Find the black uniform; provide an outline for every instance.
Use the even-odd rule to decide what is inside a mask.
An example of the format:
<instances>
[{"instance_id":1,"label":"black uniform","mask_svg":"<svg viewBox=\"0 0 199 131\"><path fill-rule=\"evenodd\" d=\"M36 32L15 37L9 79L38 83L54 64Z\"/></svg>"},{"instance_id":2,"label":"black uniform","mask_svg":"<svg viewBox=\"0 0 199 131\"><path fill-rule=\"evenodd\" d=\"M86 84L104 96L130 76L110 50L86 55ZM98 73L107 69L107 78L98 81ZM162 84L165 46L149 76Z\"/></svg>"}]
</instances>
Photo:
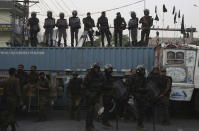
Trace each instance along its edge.
<instances>
[{"instance_id":1,"label":"black uniform","mask_svg":"<svg viewBox=\"0 0 199 131\"><path fill-rule=\"evenodd\" d=\"M83 83L83 80L80 78L72 78L69 82L67 93L68 99L69 99L70 111L70 119L74 119L79 120L80 118L80 104L82 97L82 89L81 87Z\"/></svg>"},{"instance_id":2,"label":"black uniform","mask_svg":"<svg viewBox=\"0 0 199 131\"><path fill-rule=\"evenodd\" d=\"M103 85L104 78L102 72L98 71L100 72L95 72L94 69L91 69L91 70L85 78L84 83L87 89L87 94L86 92L87 97L86 102L87 100L88 107L86 121L86 128L87 130L91 129L90 130L94 128L93 122L93 118L95 111L95 105L97 102L98 101L101 90L101 89Z\"/></svg>"},{"instance_id":3,"label":"black uniform","mask_svg":"<svg viewBox=\"0 0 199 131\"><path fill-rule=\"evenodd\" d=\"M133 17L129 20L128 27L128 28L131 34L132 44L134 46L136 46L137 42L137 37L138 27L138 23L139 21L137 17Z\"/></svg>"},{"instance_id":4,"label":"black uniform","mask_svg":"<svg viewBox=\"0 0 199 131\"><path fill-rule=\"evenodd\" d=\"M58 45L59 47L61 43L61 39L63 36L64 42L64 46L67 46L66 36L67 38L66 30L68 27L67 20L63 18L59 18L61 19L58 19L56 25L58 28L58 33L59 31L58 36Z\"/></svg>"},{"instance_id":5,"label":"black uniform","mask_svg":"<svg viewBox=\"0 0 199 131\"><path fill-rule=\"evenodd\" d=\"M91 43L91 46L93 46L93 40L94 42L93 38L94 40L93 35L94 32L92 28L96 26L95 25L94 20L90 17L87 16L87 17L83 19L84 27L84 31L88 31L88 35L90 39Z\"/></svg>"},{"instance_id":6,"label":"black uniform","mask_svg":"<svg viewBox=\"0 0 199 131\"><path fill-rule=\"evenodd\" d=\"M117 16L114 20L114 33L115 41L115 45L117 48L118 36L119 34L119 40L120 46L122 46L122 42L123 30L125 30L126 26L126 23L124 18L120 16L120 17Z\"/></svg>"},{"instance_id":7,"label":"black uniform","mask_svg":"<svg viewBox=\"0 0 199 131\"><path fill-rule=\"evenodd\" d=\"M40 30L39 23L39 19L35 17L36 18L32 17L28 19L28 24L26 25L30 26L30 33L29 31L30 35L31 45L32 47L36 47L38 42L37 35Z\"/></svg>"},{"instance_id":8,"label":"black uniform","mask_svg":"<svg viewBox=\"0 0 199 131\"><path fill-rule=\"evenodd\" d=\"M110 45L110 41L111 37L110 39L111 35L109 28L108 18L104 16L100 16L102 17L98 18L97 26L100 31L101 35L102 46L104 46L104 36L105 34L108 42L109 47Z\"/></svg>"},{"instance_id":9,"label":"black uniform","mask_svg":"<svg viewBox=\"0 0 199 131\"><path fill-rule=\"evenodd\" d=\"M76 16L71 17L69 19L69 23L71 34L71 46L74 47L74 37L76 42L76 47L78 43L78 34L79 30L81 27L80 18Z\"/></svg>"},{"instance_id":10,"label":"black uniform","mask_svg":"<svg viewBox=\"0 0 199 131\"><path fill-rule=\"evenodd\" d=\"M153 20L151 16L146 15L142 17L139 22L140 23L142 24L141 41L143 43L145 43L143 44L147 46L149 41L150 29L153 24ZM145 37L145 41L144 39Z\"/></svg>"},{"instance_id":11,"label":"black uniform","mask_svg":"<svg viewBox=\"0 0 199 131\"><path fill-rule=\"evenodd\" d=\"M54 31L53 33L54 30L53 30L55 27L55 21L54 17L53 19L51 15L51 17L47 16L49 17L45 19L44 26L45 32L46 46L49 46L49 43L48 43L50 39L50 46L53 46L53 35Z\"/></svg>"},{"instance_id":12,"label":"black uniform","mask_svg":"<svg viewBox=\"0 0 199 131\"><path fill-rule=\"evenodd\" d=\"M104 78L103 90L102 88L103 92L103 101L104 111L104 115L102 119L103 124L107 124L110 118L109 117L109 108L111 104L111 100L113 99L113 84L114 80L111 74L110 73L106 73L105 71Z\"/></svg>"}]
</instances>

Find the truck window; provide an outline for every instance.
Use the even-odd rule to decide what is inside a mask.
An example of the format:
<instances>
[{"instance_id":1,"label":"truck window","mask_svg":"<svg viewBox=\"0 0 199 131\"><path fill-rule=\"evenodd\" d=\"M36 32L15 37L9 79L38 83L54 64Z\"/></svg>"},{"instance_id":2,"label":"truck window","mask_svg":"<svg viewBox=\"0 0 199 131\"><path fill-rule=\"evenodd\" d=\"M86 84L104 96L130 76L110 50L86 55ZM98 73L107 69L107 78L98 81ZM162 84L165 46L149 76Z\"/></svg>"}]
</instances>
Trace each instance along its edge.
<instances>
[{"instance_id":1,"label":"truck window","mask_svg":"<svg viewBox=\"0 0 199 131\"><path fill-rule=\"evenodd\" d=\"M180 64L184 64L184 53L182 52L174 52L170 51L168 52L167 53L167 64L171 65Z\"/></svg>"}]
</instances>

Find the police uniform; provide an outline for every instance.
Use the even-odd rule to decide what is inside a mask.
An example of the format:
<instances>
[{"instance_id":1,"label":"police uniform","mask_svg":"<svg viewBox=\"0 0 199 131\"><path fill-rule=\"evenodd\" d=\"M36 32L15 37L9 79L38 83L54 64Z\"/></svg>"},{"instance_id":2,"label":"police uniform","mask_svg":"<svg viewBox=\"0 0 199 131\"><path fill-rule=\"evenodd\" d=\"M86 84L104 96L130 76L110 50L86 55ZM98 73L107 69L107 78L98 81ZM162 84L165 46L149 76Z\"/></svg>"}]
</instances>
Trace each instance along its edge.
<instances>
[{"instance_id":1,"label":"police uniform","mask_svg":"<svg viewBox=\"0 0 199 131\"><path fill-rule=\"evenodd\" d=\"M60 46L62 36L64 40L64 46L67 46L66 36L67 38L66 30L68 27L67 20L63 18L63 20L61 17L59 20L58 18L56 25L58 28L58 46Z\"/></svg>"},{"instance_id":2,"label":"police uniform","mask_svg":"<svg viewBox=\"0 0 199 131\"><path fill-rule=\"evenodd\" d=\"M95 130L95 128L93 124L93 119L95 111L95 106L99 99L100 93L101 93L101 89L103 85L104 78L102 72L98 71L100 72L95 72L94 69L91 69L91 70L85 78L84 83L86 87L86 100L88 108L87 110L86 123L86 131L91 131Z\"/></svg>"},{"instance_id":3,"label":"police uniform","mask_svg":"<svg viewBox=\"0 0 199 131\"><path fill-rule=\"evenodd\" d=\"M137 17L133 18L132 17L129 21L128 26L128 28L131 34L132 44L134 46L136 46L137 42L137 37L138 27L138 23L139 21Z\"/></svg>"},{"instance_id":4,"label":"police uniform","mask_svg":"<svg viewBox=\"0 0 199 131\"><path fill-rule=\"evenodd\" d=\"M45 79L39 79L38 82L38 87L45 88L43 89L38 88L37 91L38 91L37 96L39 100L38 102L39 106L39 120L46 120L47 116L47 109L49 94L49 82L48 80L44 78Z\"/></svg>"},{"instance_id":5,"label":"police uniform","mask_svg":"<svg viewBox=\"0 0 199 131\"><path fill-rule=\"evenodd\" d=\"M69 82L69 83L67 91L67 95L69 100L70 112L70 119L74 119L79 120L80 118L80 104L82 96L82 90L81 88L83 81L81 78L72 78Z\"/></svg>"},{"instance_id":6,"label":"police uniform","mask_svg":"<svg viewBox=\"0 0 199 131\"><path fill-rule=\"evenodd\" d=\"M121 47L122 45L122 41L123 33L123 29L124 31L126 27L126 23L124 18L122 17L118 17L114 19L114 33L115 41L115 45L117 48L118 36L119 34L119 41Z\"/></svg>"},{"instance_id":7,"label":"police uniform","mask_svg":"<svg viewBox=\"0 0 199 131\"><path fill-rule=\"evenodd\" d=\"M45 19L44 26L45 32L46 46L53 46L53 31L55 30L53 30L55 27L55 19L51 17L49 17ZM49 43L49 38L50 40L50 45L49 45L48 41Z\"/></svg>"},{"instance_id":8,"label":"police uniform","mask_svg":"<svg viewBox=\"0 0 199 131\"><path fill-rule=\"evenodd\" d=\"M22 102L22 98L20 88L20 84L18 79L13 76L9 77L4 83L4 94L6 102L8 109L8 122L12 127L12 131L13 131L17 130L15 129L16 119L16 109L19 104L20 103Z\"/></svg>"},{"instance_id":9,"label":"police uniform","mask_svg":"<svg viewBox=\"0 0 199 131\"><path fill-rule=\"evenodd\" d=\"M93 37L94 32L92 28L95 27L95 23L93 19L91 17L87 17L83 19L84 27L84 31L88 31L88 35L91 42L91 46L93 46L94 38L93 39L94 35Z\"/></svg>"},{"instance_id":10,"label":"police uniform","mask_svg":"<svg viewBox=\"0 0 199 131\"><path fill-rule=\"evenodd\" d=\"M32 17L28 19L28 24L26 25L30 26L30 33L29 31L30 35L31 45L32 47L36 47L38 42L37 35L40 30L39 23L39 19L38 18L34 18Z\"/></svg>"},{"instance_id":11,"label":"police uniform","mask_svg":"<svg viewBox=\"0 0 199 131\"><path fill-rule=\"evenodd\" d=\"M109 47L110 45L111 37L110 39L111 36L109 28L108 18L104 16L102 16L98 19L97 24L97 26L100 31L101 35L102 46L104 47L104 38L105 34L108 42Z\"/></svg>"},{"instance_id":12,"label":"police uniform","mask_svg":"<svg viewBox=\"0 0 199 131\"><path fill-rule=\"evenodd\" d=\"M140 23L142 24L141 38L141 42L143 43L145 43L143 44L147 46L149 41L150 29L153 24L153 18L150 16L148 16L146 15L142 17L139 22ZM145 37L145 41L144 39Z\"/></svg>"},{"instance_id":13,"label":"police uniform","mask_svg":"<svg viewBox=\"0 0 199 131\"><path fill-rule=\"evenodd\" d=\"M76 47L78 43L78 34L79 30L81 27L81 25L80 18L76 16L74 16L69 18L69 23L71 35L71 46L74 47L74 38L76 42Z\"/></svg>"}]
</instances>

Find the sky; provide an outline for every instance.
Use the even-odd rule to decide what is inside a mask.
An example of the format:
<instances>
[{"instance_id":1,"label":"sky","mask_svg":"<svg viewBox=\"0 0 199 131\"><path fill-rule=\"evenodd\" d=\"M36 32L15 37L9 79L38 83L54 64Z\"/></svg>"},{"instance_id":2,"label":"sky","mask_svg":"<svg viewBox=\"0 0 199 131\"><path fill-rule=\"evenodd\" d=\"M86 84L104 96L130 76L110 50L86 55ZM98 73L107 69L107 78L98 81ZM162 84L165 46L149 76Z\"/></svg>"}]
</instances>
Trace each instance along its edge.
<instances>
[{"instance_id":1,"label":"sky","mask_svg":"<svg viewBox=\"0 0 199 131\"><path fill-rule=\"evenodd\" d=\"M72 10L77 10L79 15L81 19L87 15L84 15L88 12L100 12L106 10L111 9L125 5L134 3L139 1L141 0L39 0L40 3L39 3L35 5L31 6L30 11L34 11L39 12L38 16L40 20L40 24L43 25L43 22L46 16L46 12L49 10L53 11L53 16L57 19L60 12L64 12L66 14L67 18L72 15L71 14ZM199 14L198 16L199 8L199 0L145 0L146 2L146 8L150 10L150 14L154 19L155 17L155 6L157 6L158 10L158 15L160 19L160 21L158 22L154 21L154 26L157 27L163 27L163 15L162 8L163 4L165 4L168 11L167 13L164 13L164 22L165 28L169 25L170 28L180 28L181 20L182 19L177 19L178 24L174 25L174 16L172 15L173 7L174 5L176 8L176 12L177 12L181 11L181 15L184 14L185 18L185 26L188 27L194 27L199 28ZM116 10L111 11L106 13L109 20L109 24L113 26L113 21L116 16L116 12L121 12L122 16L125 18L126 22L128 22L130 18L130 13L131 11L135 11L137 13L137 17L140 18L143 16L144 5L144 1L136 4L127 7ZM180 37L181 35L180 33L170 32L165 32L162 34L166 37ZM94 19L96 24L97 18L100 17L100 13L98 14L93 14L92 16ZM195 33L194 37L195 37L199 38L199 33ZM155 36L155 32L153 31L152 30L151 36ZM195 7L194 4L198 5L198 7ZM125 33L128 34L127 30Z\"/></svg>"}]
</instances>

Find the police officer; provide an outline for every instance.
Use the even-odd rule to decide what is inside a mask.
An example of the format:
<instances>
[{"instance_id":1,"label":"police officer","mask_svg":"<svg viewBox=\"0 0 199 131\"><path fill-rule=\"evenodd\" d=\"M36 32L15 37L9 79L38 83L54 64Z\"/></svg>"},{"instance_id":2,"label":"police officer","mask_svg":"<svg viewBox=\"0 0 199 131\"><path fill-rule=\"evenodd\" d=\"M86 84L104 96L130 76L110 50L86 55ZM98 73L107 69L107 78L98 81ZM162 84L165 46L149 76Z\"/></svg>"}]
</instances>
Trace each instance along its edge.
<instances>
[{"instance_id":1,"label":"police officer","mask_svg":"<svg viewBox=\"0 0 199 131\"><path fill-rule=\"evenodd\" d=\"M45 78L45 74L44 72L40 72L39 77L39 79L37 85L37 95L39 107L38 121L45 121L47 118L47 107L49 95L49 81Z\"/></svg>"},{"instance_id":2,"label":"police officer","mask_svg":"<svg viewBox=\"0 0 199 131\"><path fill-rule=\"evenodd\" d=\"M136 16L136 14L133 10L131 13L131 19L130 19L128 24L128 28L130 32L132 41L132 46L136 46L137 44L137 39L138 25L139 20Z\"/></svg>"},{"instance_id":3,"label":"police officer","mask_svg":"<svg viewBox=\"0 0 199 131\"><path fill-rule=\"evenodd\" d=\"M72 17L69 18L69 23L71 34L71 46L74 47L74 38L76 42L76 47L78 43L78 34L80 27L81 29L81 24L80 19L81 18L77 17L77 12L75 9L72 13Z\"/></svg>"},{"instance_id":4,"label":"police officer","mask_svg":"<svg viewBox=\"0 0 199 131\"><path fill-rule=\"evenodd\" d=\"M104 114L102 120L102 126L105 128L111 128L112 126L109 122L110 117L109 114L109 108L111 104L112 98L113 100L113 87L114 87L113 85L114 79L112 75L113 69L113 68L111 64L107 64L106 66L105 64L104 75L104 80L103 91L102 95L103 93L103 98Z\"/></svg>"},{"instance_id":5,"label":"police officer","mask_svg":"<svg viewBox=\"0 0 199 131\"><path fill-rule=\"evenodd\" d=\"M52 12L50 11L48 11L47 14L47 18L45 19L44 26L43 26L45 30L45 36L46 42L46 46L51 46L52 48L53 44L53 31L55 30L53 30L55 27L55 20L52 16ZM50 45L49 45L48 41L49 43L49 38L50 40Z\"/></svg>"},{"instance_id":6,"label":"police officer","mask_svg":"<svg viewBox=\"0 0 199 131\"><path fill-rule=\"evenodd\" d=\"M66 48L67 44L66 36L67 38L66 29L68 29L68 26L67 21L68 20L64 19L64 13L60 13L59 17L60 15L60 19L58 19L56 25L58 28L58 46L60 46L61 42L61 38L63 37L64 41L64 45Z\"/></svg>"},{"instance_id":7,"label":"police officer","mask_svg":"<svg viewBox=\"0 0 199 131\"><path fill-rule=\"evenodd\" d=\"M19 80L15 77L16 73L16 69L14 68L10 68L9 71L9 77L4 83L4 95L8 109L8 121L10 126L11 124L11 131L16 131L16 125L15 127L16 121L16 109L18 105L23 105L23 103L21 93Z\"/></svg>"},{"instance_id":8,"label":"police officer","mask_svg":"<svg viewBox=\"0 0 199 131\"><path fill-rule=\"evenodd\" d=\"M33 85L37 84L39 77L39 75L37 71L37 66L33 65L34 66L31 66L30 70L31 70L28 76L28 82L32 85Z\"/></svg>"},{"instance_id":9,"label":"police officer","mask_svg":"<svg viewBox=\"0 0 199 131\"><path fill-rule=\"evenodd\" d=\"M80 77L79 79L78 76L77 72L75 72L73 73L73 77L74 78L70 79L67 90L67 95L69 100L70 110L70 119L73 120L73 119L80 120L80 104L82 97L82 87L83 81Z\"/></svg>"},{"instance_id":10,"label":"police officer","mask_svg":"<svg viewBox=\"0 0 199 131\"><path fill-rule=\"evenodd\" d=\"M146 9L144 11L144 16L140 19L139 23L143 24L142 25L141 38L142 45L143 44L147 46L149 41L150 29L153 24L153 19L150 15L149 17L149 11L150 10ZM145 37L145 41L144 39Z\"/></svg>"},{"instance_id":11,"label":"police officer","mask_svg":"<svg viewBox=\"0 0 199 131\"><path fill-rule=\"evenodd\" d=\"M136 105L137 113L137 124L136 128L139 130L145 130L143 122L144 120L145 111L146 105L146 101L145 96L147 92L146 88L146 84L145 69L143 65L138 65L140 66L137 66L136 70L136 74L133 78L132 76L132 83L130 89L131 87L130 91L130 95L131 94L134 96Z\"/></svg>"},{"instance_id":12,"label":"police officer","mask_svg":"<svg viewBox=\"0 0 199 131\"><path fill-rule=\"evenodd\" d=\"M87 111L86 122L86 131L96 131L96 130L93 124L93 119L95 111L95 106L98 101L100 93L101 93L101 89L103 85L104 78L102 72L100 70L100 66L98 64L94 64L92 69L89 71L88 75L86 75L84 82L84 84L86 88L86 99L88 107Z\"/></svg>"},{"instance_id":13,"label":"police officer","mask_svg":"<svg viewBox=\"0 0 199 131\"><path fill-rule=\"evenodd\" d=\"M111 35L109 28L108 18L106 16L106 12L103 11L101 14L101 17L99 17L97 23L97 27L99 30L101 34L102 47L103 46L104 48L104 36L105 34L108 42L108 46L110 46L111 37L110 39Z\"/></svg>"},{"instance_id":14,"label":"police officer","mask_svg":"<svg viewBox=\"0 0 199 131\"><path fill-rule=\"evenodd\" d=\"M39 20L36 16L36 12L32 12L31 14L31 18L28 19L27 27L28 26L30 26L30 33L29 31L30 35L31 45L32 47L36 47L38 42L37 37L37 35L40 30L39 24Z\"/></svg>"},{"instance_id":15,"label":"police officer","mask_svg":"<svg viewBox=\"0 0 199 131\"><path fill-rule=\"evenodd\" d=\"M160 96L159 94L160 101L161 113L162 111L163 119L162 124L164 125L168 125L170 124L169 117L169 109L168 111L169 105L169 99L171 90L172 82L172 78L166 75L166 69L163 68L161 71L161 80L162 84L160 88Z\"/></svg>"},{"instance_id":16,"label":"police officer","mask_svg":"<svg viewBox=\"0 0 199 131\"><path fill-rule=\"evenodd\" d=\"M126 23L124 18L122 17L121 16L120 12L118 12L116 18L114 20L114 31L115 43L115 47L117 47L118 37L119 34L119 40L120 46L122 46L122 42L123 30L127 29L126 28Z\"/></svg>"},{"instance_id":17,"label":"police officer","mask_svg":"<svg viewBox=\"0 0 199 131\"><path fill-rule=\"evenodd\" d=\"M86 18L83 18L84 27L84 31L88 31L88 35L91 42L91 46L93 46L93 40L94 42L93 38L94 40L93 36L94 38L93 33L94 35L93 27L95 27L95 23L93 19L92 17L91 19L91 13L89 12L88 11L87 16Z\"/></svg>"}]
</instances>

